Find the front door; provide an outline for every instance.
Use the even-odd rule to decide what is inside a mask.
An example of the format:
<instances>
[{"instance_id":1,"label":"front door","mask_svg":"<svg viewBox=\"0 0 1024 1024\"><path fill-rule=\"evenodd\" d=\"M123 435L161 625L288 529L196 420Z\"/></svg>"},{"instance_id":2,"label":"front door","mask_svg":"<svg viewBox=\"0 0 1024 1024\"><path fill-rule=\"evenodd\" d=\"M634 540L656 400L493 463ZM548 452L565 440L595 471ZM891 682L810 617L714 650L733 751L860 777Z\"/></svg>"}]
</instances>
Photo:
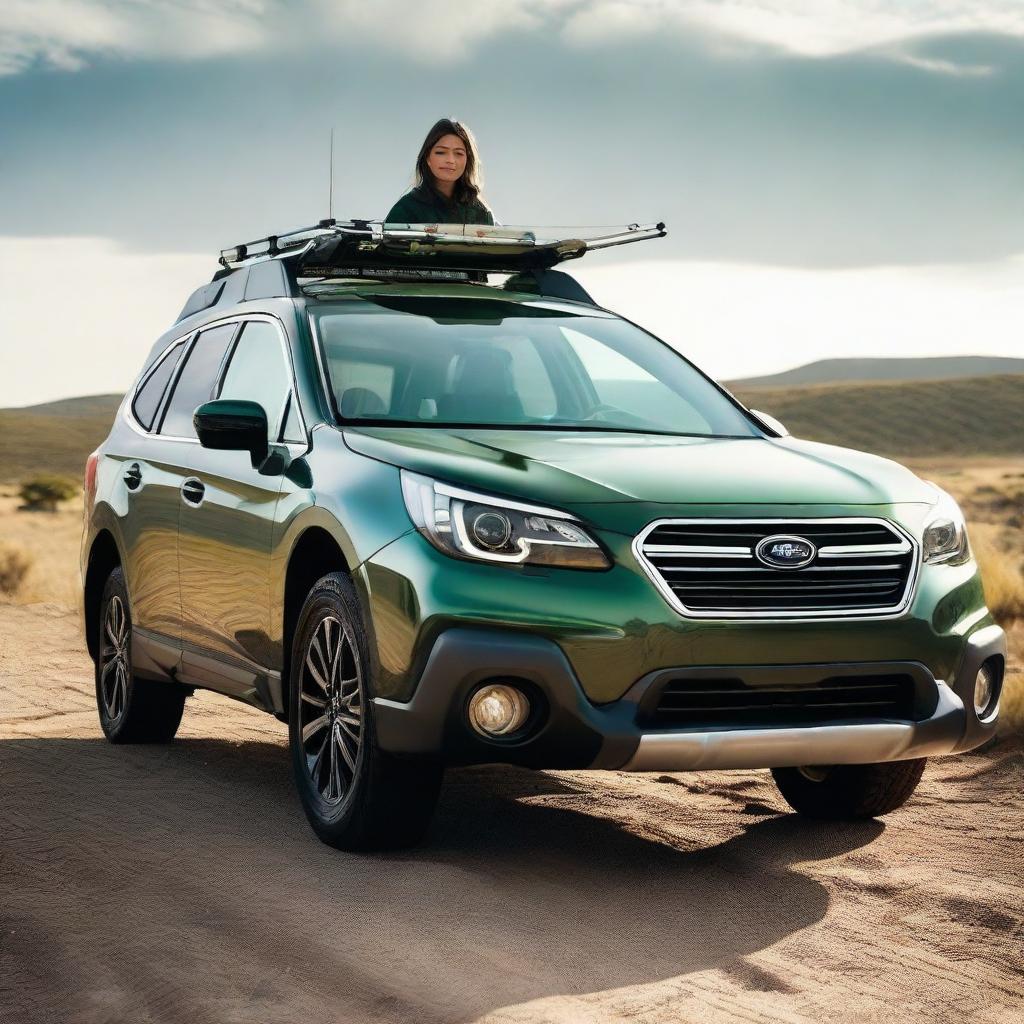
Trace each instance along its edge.
<instances>
[{"instance_id":1,"label":"front door","mask_svg":"<svg viewBox=\"0 0 1024 1024\"><path fill-rule=\"evenodd\" d=\"M269 703L269 674L278 660L271 649L270 606L270 562L278 498L283 482L281 458L272 455L263 466L255 467L248 452L211 450L197 447L190 476L183 482L179 535L179 574L182 607L183 677L263 706ZM267 413L269 442L276 443L292 386L283 333L275 321L265 318L246 320L228 359L215 397L258 402Z\"/></svg>"}]
</instances>

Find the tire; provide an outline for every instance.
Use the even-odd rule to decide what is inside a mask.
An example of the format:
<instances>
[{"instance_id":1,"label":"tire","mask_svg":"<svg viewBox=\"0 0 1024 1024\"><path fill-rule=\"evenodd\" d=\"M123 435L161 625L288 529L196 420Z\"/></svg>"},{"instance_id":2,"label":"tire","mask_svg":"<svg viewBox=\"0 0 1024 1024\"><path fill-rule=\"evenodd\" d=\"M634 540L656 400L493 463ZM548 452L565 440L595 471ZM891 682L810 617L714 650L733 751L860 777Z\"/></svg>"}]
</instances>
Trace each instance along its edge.
<instances>
[{"instance_id":1,"label":"tire","mask_svg":"<svg viewBox=\"0 0 1024 1024\"><path fill-rule=\"evenodd\" d=\"M293 638L289 684L289 739L295 780L303 808L315 833L326 844L344 850L394 849L413 845L424 836L439 794L443 770L440 764L422 759L399 758L382 751L377 744L369 678L369 645L352 582L345 573L333 573L317 581L301 609Z\"/></svg>"},{"instance_id":2,"label":"tire","mask_svg":"<svg viewBox=\"0 0 1024 1024\"><path fill-rule=\"evenodd\" d=\"M121 567L114 567L103 588L98 623L97 657L95 669L96 698L101 728L108 740L114 743L166 743L174 738L183 714L186 691L173 683L155 682L135 679L132 670L131 643L132 636L129 598Z\"/></svg>"},{"instance_id":3,"label":"tire","mask_svg":"<svg viewBox=\"0 0 1024 1024\"><path fill-rule=\"evenodd\" d=\"M780 793L795 811L808 817L830 819L866 819L886 814L902 806L914 792L922 776L927 758L877 764L773 769L772 773Z\"/></svg>"}]
</instances>

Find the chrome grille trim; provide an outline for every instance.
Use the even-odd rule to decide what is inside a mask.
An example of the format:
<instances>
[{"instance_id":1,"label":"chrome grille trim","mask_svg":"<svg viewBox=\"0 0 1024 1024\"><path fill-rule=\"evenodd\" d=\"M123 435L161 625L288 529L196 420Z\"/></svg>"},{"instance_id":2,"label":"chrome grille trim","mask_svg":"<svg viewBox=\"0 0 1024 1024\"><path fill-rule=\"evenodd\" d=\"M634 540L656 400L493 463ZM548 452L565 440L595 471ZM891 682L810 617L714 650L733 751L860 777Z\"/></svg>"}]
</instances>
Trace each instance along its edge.
<instances>
[{"instance_id":1,"label":"chrome grille trim","mask_svg":"<svg viewBox=\"0 0 1024 1024\"><path fill-rule=\"evenodd\" d=\"M910 542L905 542L901 544L864 546L850 545L841 546L837 545L821 547L818 551L818 557L830 558L847 557L872 557L891 554L895 555L904 554L911 550Z\"/></svg>"},{"instance_id":2,"label":"chrome grille trim","mask_svg":"<svg viewBox=\"0 0 1024 1024\"><path fill-rule=\"evenodd\" d=\"M920 564L919 543L898 523L881 517L845 517L810 519L768 517L736 519L704 518L700 519L664 518L649 523L634 539L632 547L638 563L670 606L685 617L697 619L832 620L896 618L907 610L915 594ZM774 574L892 571L905 569L905 578L890 583L890 590L901 585L898 599L876 606L843 607L839 602L829 607L759 607L691 608L684 603L686 579L672 579L674 573L765 573L750 583L744 599L753 601ZM865 525L887 529L899 539L898 543L879 544L877 533L869 545L833 544L819 548L817 557L829 560L889 557L885 564L814 565L798 570L776 570L762 566L754 560L754 546L662 544L645 545L646 538L661 527L717 527L740 526L762 531L765 537L781 529L832 525L842 530ZM850 598L861 598L883 585L868 579L830 586L818 575L805 593L821 598L830 589L848 589ZM751 565L687 565L686 560L749 560ZM712 579L704 575L708 582L690 586L708 592L715 586ZM679 558L682 564L658 565L651 559ZM795 581L780 578L776 591ZM906 566L892 559L904 559L909 555ZM795 590L785 598L795 600ZM744 581L737 579L734 586L741 586ZM858 582L864 585L853 590Z\"/></svg>"},{"instance_id":3,"label":"chrome grille trim","mask_svg":"<svg viewBox=\"0 0 1024 1024\"><path fill-rule=\"evenodd\" d=\"M648 545L645 550L649 553L677 554L684 557L703 557L707 555L717 555L725 557L750 557L752 553L751 547L737 547L694 545Z\"/></svg>"}]
</instances>

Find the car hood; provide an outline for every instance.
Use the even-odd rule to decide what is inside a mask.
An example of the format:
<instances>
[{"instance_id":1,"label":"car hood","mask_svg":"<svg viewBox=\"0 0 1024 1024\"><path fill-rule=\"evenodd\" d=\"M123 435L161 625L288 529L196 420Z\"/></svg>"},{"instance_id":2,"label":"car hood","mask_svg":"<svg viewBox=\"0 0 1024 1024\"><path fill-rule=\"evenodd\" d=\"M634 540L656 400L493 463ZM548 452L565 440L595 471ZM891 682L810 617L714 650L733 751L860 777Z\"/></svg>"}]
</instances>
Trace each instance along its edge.
<instances>
[{"instance_id":1,"label":"car hood","mask_svg":"<svg viewBox=\"0 0 1024 1024\"><path fill-rule=\"evenodd\" d=\"M932 487L895 462L855 450L789 438L713 438L589 432L526 430L372 427L344 430L346 445L363 455L452 483L558 507L590 503L636 502L675 505L772 504L877 505L911 502L933 503L937 495Z\"/></svg>"}]
</instances>

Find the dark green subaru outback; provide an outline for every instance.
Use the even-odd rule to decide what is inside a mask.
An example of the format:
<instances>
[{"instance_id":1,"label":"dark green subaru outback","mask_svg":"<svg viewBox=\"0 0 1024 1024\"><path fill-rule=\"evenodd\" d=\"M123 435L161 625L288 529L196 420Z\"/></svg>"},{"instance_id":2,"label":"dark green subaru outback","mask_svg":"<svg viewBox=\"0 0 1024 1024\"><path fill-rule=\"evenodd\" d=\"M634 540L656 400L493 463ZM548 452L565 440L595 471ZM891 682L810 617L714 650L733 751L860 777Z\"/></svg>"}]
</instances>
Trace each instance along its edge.
<instances>
[{"instance_id":1,"label":"dark green subaru outback","mask_svg":"<svg viewBox=\"0 0 1024 1024\"><path fill-rule=\"evenodd\" d=\"M314 831L327 843L348 849L404 845L422 837L446 766L500 761L534 768L639 771L767 768L794 809L818 817L873 816L895 809L912 794L928 757L971 750L994 732L1005 659L1005 638L988 611L960 511L948 495L895 463L868 454L794 439L772 418L749 410L666 344L597 304L555 264L593 249L663 233L661 225L597 239L543 238L526 230L327 223L227 250L214 280L192 294L177 323L156 343L109 436L87 463L83 565L85 620L102 730L112 742L165 742L175 735L188 694L201 687L236 697L287 721L297 789Z\"/></svg>"}]
</instances>

